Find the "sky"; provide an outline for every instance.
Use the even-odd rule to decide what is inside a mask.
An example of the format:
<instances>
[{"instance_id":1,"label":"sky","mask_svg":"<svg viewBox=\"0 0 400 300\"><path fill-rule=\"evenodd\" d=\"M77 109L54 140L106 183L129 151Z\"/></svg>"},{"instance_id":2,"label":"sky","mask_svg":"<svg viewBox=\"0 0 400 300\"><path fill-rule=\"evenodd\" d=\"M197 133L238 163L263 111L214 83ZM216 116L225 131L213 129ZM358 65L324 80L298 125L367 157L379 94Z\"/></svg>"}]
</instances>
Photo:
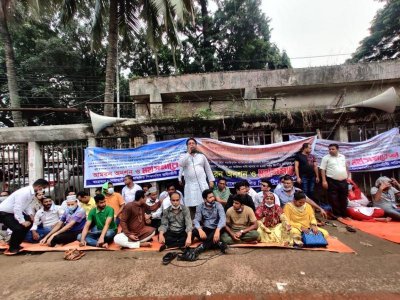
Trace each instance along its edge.
<instances>
[{"instance_id":1,"label":"sky","mask_svg":"<svg viewBox=\"0 0 400 300\"><path fill-rule=\"evenodd\" d=\"M291 59L292 67L297 68L341 64L353 54L358 47L360 41L370 34L368 30L375 15L379 8L382 8L384 4L375 0L262 0L262 10L271 20L270 25L272 29L271 40L282 50L286 50ZM332 55L328 57L308 58L301 58L299 57L322 56L327 55Z\"/></svg>"}]
</instances>

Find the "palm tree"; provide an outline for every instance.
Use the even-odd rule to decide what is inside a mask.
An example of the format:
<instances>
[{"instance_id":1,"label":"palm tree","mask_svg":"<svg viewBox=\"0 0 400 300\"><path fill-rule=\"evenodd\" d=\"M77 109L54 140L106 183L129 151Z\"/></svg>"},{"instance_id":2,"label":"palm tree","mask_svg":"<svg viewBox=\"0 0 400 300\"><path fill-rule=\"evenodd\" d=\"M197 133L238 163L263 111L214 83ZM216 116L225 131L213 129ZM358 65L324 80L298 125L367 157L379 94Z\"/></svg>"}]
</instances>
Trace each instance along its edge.
<instances>
[{"instance_id":1,"label":"palm tree","mask_svg":"<svg viewBox=\"0 0 400 300\"><path fill-rule=\"evenodd\" d=\"M0 37L4 45L5 53L5 57L7 73L7 78L11 108L20 108L20 99L18 91L17 74L16 76L15 57L12 42L11 36L9 30L9 20L12 14L12 9L13 1L9 0L0 0ZM12 115L14 123L14 126L18 127L23 126L22 111L12 111Z\"/></svg>"},{"instance_id":2,"label":"palm tree","mask_svg":"<svg viewBox=\"0 0 400 300\"><path fill-rule=\"evenodd\" d=\"M101 42L101 34L105 25L104 18L108 15L108 47L107 52L104 106L104 115L109 116L113 116L113 109L116 69L119 32L123 38L122 43L129 41L129 35L133 35L138 32L140 27L145 26L147 39L150 47L155 52L162 43L163 33L165 33L174 50L179 41L178 37L177 22L183 23L190 18L193 20L194 15L193 10L192 0L139 0L135 1L129 0L95 0L94 16L92 32L93 34L93 47L99 46ZM64 5L63 12L63 20L67 21L72 18L79 6L79 0L70 0L68 1L63 1Z\"/></svg>"}]
</instances>

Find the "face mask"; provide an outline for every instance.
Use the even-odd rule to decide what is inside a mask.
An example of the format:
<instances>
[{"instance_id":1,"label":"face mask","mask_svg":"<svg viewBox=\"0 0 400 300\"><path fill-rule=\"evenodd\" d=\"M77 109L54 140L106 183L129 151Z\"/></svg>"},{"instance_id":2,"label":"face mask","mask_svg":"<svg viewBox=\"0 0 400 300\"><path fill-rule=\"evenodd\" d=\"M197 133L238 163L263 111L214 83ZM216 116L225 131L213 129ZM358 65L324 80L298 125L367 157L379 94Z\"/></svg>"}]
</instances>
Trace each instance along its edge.
<instances>
[{"instance_id":1,"label":"face mask","mask_svg":"<svg viewBox=\"0 0 400 300\"><path fill-rule=\"evenodd\" d=\"M107 190L109 194L113 194L114 192L114 188L108 188L108 190Z\"/></svg>"},{"instance_id":2,"label":"face mask","mask_svg":"<svg viewBox=\"0 0 400 300\"><path fill-rule=\"evenodd\" d=\"M288 188L283 187L283 190L286 191L291 191L292 189L292 187L288 187Z\"/></svg>"},{"instance_id":3,"label":"face mask","mask_svg":"<svg viewBox=\"0 0 400 300\"><path fill-rule=\"evenodd\" d=\"M68 208L68 212L71 214L73 214L77 208L78 207L76 204L75 206L69 207Z\"/></svg>"},{"instance_id":4,"label":"face mask","mask_svg":"<svg viewBox=\"0 0 400 300\"><path fill-rule=\"evenodd\" d=\"M273 207L275 204L274 203L270 204L265 203L265 206L269 208Z\"/></svg>"}]
</instances>

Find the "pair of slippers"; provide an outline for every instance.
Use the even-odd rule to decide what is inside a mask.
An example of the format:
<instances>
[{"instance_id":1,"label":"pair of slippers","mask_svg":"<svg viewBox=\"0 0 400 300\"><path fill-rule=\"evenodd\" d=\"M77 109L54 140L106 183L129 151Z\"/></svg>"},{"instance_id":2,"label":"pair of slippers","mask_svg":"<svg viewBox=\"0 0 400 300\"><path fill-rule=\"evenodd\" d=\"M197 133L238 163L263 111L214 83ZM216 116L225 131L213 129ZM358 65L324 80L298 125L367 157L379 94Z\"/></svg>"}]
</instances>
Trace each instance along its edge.
<instances>
[{"instance_id":1,"label":"pair of slippers","mask_svg":"<svg viewBox=\"0 0 400 300\"><path fill-rule=\"evenodd\" d=\"M65 251L64 255L64 259L67 260L71 261L75 260L79 260L81 258L85 255L84 251L83 251L76 249L70 249L66 251Z\"/></svg>"}]
</instances>

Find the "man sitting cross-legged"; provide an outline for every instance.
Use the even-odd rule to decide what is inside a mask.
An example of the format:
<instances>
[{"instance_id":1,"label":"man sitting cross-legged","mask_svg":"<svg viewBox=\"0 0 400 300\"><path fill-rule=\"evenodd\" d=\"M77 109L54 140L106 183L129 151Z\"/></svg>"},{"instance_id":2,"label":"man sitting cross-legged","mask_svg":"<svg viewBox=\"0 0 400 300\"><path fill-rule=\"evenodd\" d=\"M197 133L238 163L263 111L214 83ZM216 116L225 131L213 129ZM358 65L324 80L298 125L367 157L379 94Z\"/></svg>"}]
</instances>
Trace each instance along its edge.
<instances>
[{"instance_id":1,"label":"man sitting cross-legged","mask_svg":"<svg viewBox=\"0 0 400 300\"><path fill-rule=\"evenodd\" d=\"M38 210L35 215L33 225L30 230L25 237L25 241L32 243L37 243L47 235L58 222L63 213L63 209L59 206L54 204L51 198L44 197L39 199L43 207Z\"/></svg>"},{"instance_id":2,"label":"man sitting cross-legged","mask_svg":"<svg viewBox=\"0 0 400 300\"><path fill-rule=\"evenodd\" d=\"M196 249L196 254L216 246L225 254L226 248L226 244L220 241L220 237L221 231L225 225L225 214L223 206L218 202L217 202L212 189L207 189L202 192L202 196L204 201L201 205L197 206L196 212L194 220L194 228L192 232L192 236L203 242Z\"/></svg>"},{"instance_id":3,"label":"man sitting cross-legged","mask_svg":"<svg viewBox=\"0 0 400 300\"><path fill-rule=\"evenodd\" d=\"M257 232L258 226L256 216L251 208L243 204L243 198L239 195L235 195L233 198L233 206L229 208L226 214L226 224L225 228L226 232L223 233L221 237L221 241L227 244L242 243L249 243L256 242L260 234Z\"/></svg>"},{"instance_id":4,"label":"man sitting cross-legged","mask_svg":"<svg viewBox=\"0 0 400 300\"><path fill-rule=\"evenodd\" d=\"M145 193L143 190L138 190L135 195L135 201L128 203L124 208L120 216L120 224L123 231L114 237L114 242L122 247L133 248L145 247L151 246L150 241L155 233L155 228L146 225L145 222L146 221L145 212L149 210L153 211L162 205L162 199L151 206L147 205Z\"/></svg>"},{"instance_id":5,"label":"man sitting cross-legged","mask_svg":"<svg viewBox=\"0 0 400 300\"><path fill-rule=\"evenodd\" d=\"M99 247L108 248L109 243L112 242L114 237L116 233L117 227L114 221L114 211L111 207L106 205L106 201L104 195L97 195L93 198L96 204L96 207L91 209L88 216L85 226L81 234L79 234L77 238L80 242L80 246L85 246L86 244L90 246L95 246ZM94 227L90 230L90 226L94 224Z\"/></svg>"},{"instance_id":6,"label":"man sitting cross-legged","mask_svg":"<svg viewBox=\"0 0 400 300\"><path fill-rule=\"evenodd\" d=\"M52 247L59 244L66 244L72 242L76 240L79 233L81 233L86 221L86 213L84 209L78 206L78 200L74 197L68 196L66 202L67 208L61 217L59 221L53 228L40 242L42 244L46 244Z\"/></svg>"},{"instance_id":7,"label":"man sitting cross-legged","mask_svg":"<svg viewBox=\"0 0 400 300\"><path fill-rule=\"evenodd\" d=\"M164 245L160 246L160 251L161 251L167 248L176 247L181 247L185 246L188 247L191 245L192 229L192 222L190 213L189 208L181 204L180 203L180 193L175 192L170 195L171 206L164 210L159 229L159 242Z\"/></svg>"}]
</instances>

